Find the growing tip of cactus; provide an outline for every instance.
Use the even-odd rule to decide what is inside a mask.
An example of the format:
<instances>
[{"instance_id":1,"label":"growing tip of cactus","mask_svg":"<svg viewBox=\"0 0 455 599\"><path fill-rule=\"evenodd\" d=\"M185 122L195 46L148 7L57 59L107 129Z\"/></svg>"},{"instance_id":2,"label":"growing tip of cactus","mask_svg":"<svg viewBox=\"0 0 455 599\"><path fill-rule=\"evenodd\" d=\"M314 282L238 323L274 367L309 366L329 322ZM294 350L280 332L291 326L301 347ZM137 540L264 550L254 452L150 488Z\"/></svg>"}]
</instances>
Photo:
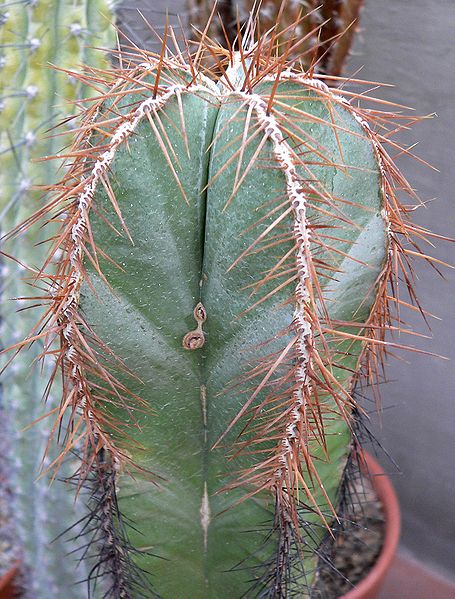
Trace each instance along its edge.
<instances>
[{"instance_id":1,"label":"growing tip of cactus","mask_svg":"<svg viewBox=\"0 0 455 599\"><path fill-rule=\"evenodd\" d=\"M166 29L160 54L130 48L122 53L119 67L72 74L95 90L85 103L72 146L58 156L66 160L66 172L39 210L8 235L19 235L38 222L60 223L43 268L32 271L34 286L48 290L39 302L47 307L28 337L12 346L13 355L38 339L56 362L50 380L63 371L63 396L50 437L57 438L61 423L69 419L60 455L47 466L56 469L70 451L82 451L78 484L90 483L99 565L93 576L104 573L114 597L185 597L224 597L228 587L232 597L284 597L309 595L317 573L318 547L338 516L337 503L344 468L355 439L355 417L361 410L354 395L354 385L377 383L384 358L391 349L402 346L386 338L386 333L404 329L399 312L406 307L425 313L417 301L412 284L411 258L418 257L433 262L418 246L432 234L408 219L413 209L400 203L398 192L403 190L415 198L414 192L391 159L387 147L406 152L388 135L398 124L413 125L419 118L390 112L390 103L359 107L365 95L330 87L331 80L298 70L298 59L288 65L279 34L273 30L256 39L252 20L243 43L240 29L237 49L226 50L202 33L194 51L182 51L171 28ZM397 296L404 279L411 301Z\"/></svg>"}]
</instances>

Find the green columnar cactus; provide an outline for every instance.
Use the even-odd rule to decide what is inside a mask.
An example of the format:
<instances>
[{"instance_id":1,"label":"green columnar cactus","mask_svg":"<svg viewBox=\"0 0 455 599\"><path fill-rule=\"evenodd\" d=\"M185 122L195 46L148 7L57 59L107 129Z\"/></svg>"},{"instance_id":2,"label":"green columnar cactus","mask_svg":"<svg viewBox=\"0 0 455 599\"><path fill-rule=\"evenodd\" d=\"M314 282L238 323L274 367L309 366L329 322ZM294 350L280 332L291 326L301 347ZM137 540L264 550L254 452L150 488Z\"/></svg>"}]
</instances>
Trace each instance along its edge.
<instances>
[{"instance_id":1,"label":"green columnar cactus","mask_svg":"<svg viewBox=\"0 0 455 599\"><path fill-rule=\"evenodd\" d=\"M225 76L234 84L217 90L201 77L189 85L181 73L163 76L163 95L146 97L125 122L116 124L110 148L98 157L79 203L98 207L90 215L90 230L99 252L97 259L83 261L91 284L81 284L79 303L86 334L120 358L142 383L118 372L114 385L146 400L145 410L129 415L125 403L109 409L108 399L94 410L121 423L137 419L138 429L128 450L131 461L141 468L133 477L122 476L118 479L120 511L133 520L138 531L129 536L134 547L149 547L164 560L146 554L136 558L143 569L154 573L156 591L164 597L184 597L189 580L195 597L243 596L254 576L276 551L298 552L298 521L328 522L350 446L349 414L352 401L348 394L363 344L338 337L336 324L323 342L318 336L324 309L328 320L367 322L375 297L373 289L386 258L386 222L383 215L382 183L373 143L352 112L315 82L284 73L275 92L273 80L263 81L246 92L233 70ZM88 365L81 368L73 319L64 334L68 352L75 356L74 388L87 376ZM323 526L308 549L307 578L315 568L311 554L324 534ZM111 423L109 442L125 447L124 433ZM124 236L106 223L115 223L118 208L129 234ZM305 580L283 582L289 593L304 592ZM88 217L80 213L73 236L87 227ZM84 388L78 401L92 404ZM265 578L264 589L278 584ZM316 275L320 292L311 282ZM249 559L244 569L234 567Z\"/></svg>"},{"instance_id":2,"label":"green columnar cactus","mask_svg":"<svg viewBox=\"0 0 455 599\"><path fill-rule=\"evenodd\" d=\"M75 110L67 101L74 101L87 94L87 88L63 70L74 70L80 62L100 68L108 64L101 52L95 53L89 46L112 47L114 39L111 8L105 0L26 0L1 4L0 46L1 84L0 139L2 165L0 177L0 220L3 234L36 211L41 193L31 188L57 181L59 162L33 162L38 158L56 154L64 142L62 138L50 137L47 130ZM17 358L12 367L2 377L1 419L8 432L8 482L13 494L12 506L18 544L23 564L26 596L35 598L54 596L82 597L86 595L84 586L73 584L87 576L83 566L75 570L75 561L65 556L81 542L72 543L61 539L52 542L67 527L74 523L81 515L65 485L58 480L49 488L51 475L39 476L42 459L52 423L47 418L25 432L26 427L42 414L41 403L53 365L52 360L46 360L42 371L38 368L30 370L30 364L43 352L43 343L39 342L26 353ZM30 295L29 281L24 279L26 272L22 264L42 264L46 250L38 244L46 237L38 227L34 227L20 240L12 240L1 245L3 252L14 255L18 262L2 261L1 336L3 347L12 345L29 332L36 318L29 310L18 312L28 304L19 298ZM48 398L47 404L50 409L57 409L60 398L56 388ZM74 468L74 459L63 466L61 475L66 477ZM50 452L45 458L44 467L52 459Z\"/></svg>"},{"instance_id":3,"label":"green columnar cactus","mask_svg":"<svg viewBox=\"0 0 455 599\"><path fill-rule=\"evenodd\" d=\"M389 287L407 260L412 233L424 236L426 232L410 224L394 192L396 184L411 191L380 144L388 138L373 131L371 124L396 123L396 114L362 110L319 80L291 68L274 52L280 37L247 42L240 52L227 52L204 39L194 55L174 54L164 46L159 57L142 51L119 70L86 73L98 95L87 104L84 120L66 157L69 168L48 204L15 231L22 232L43 218L61 223L47 258L58 262L56 275L38 272L38 286L48 285L48 309L21 348L35 337L46 342L45 353L53 353L64 370L63 399L56 426L69 414L70 424L60 460L81 442L86 449L79 476L93 488L92 512L99 563L95 574L105 573L111 597L213 598L309 596L316 577L318 548L337 517L337 493L352 444L353 414L358 411L352 389L362 373L373 382L385 348L384 333L391 326ZM221 79L202 68L205 53L211 54ZM52 339L59 338L60 351L55 355Z\"/></svg>"}]
</instances>

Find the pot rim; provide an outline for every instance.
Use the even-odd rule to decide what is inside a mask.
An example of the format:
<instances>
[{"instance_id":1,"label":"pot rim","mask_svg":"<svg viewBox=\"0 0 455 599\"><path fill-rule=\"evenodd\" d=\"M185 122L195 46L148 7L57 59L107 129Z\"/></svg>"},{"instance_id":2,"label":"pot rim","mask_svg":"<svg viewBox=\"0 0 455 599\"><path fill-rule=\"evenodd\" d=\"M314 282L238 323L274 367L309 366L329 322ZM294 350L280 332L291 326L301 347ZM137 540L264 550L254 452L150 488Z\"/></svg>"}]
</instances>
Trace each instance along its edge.
<instances>
[{"instance_id":1,"label":"pot rim","mask_svg":"<svg viewBox=\"0 0 455 599\"><path fill-rule=\"evenodd\" d=\"M383 546L376 562L368 574L352 589L340 597L340 599L362 599L372 588L376 587L385 576L393 560L399 543L401 528L401 518L398 500L393 486L390 479L380 464L367 451L362 451L359 458L361 467L371 478L373 487L377 494L383 508L385 523L385 532Z\"/></svg>"}]
</instances>

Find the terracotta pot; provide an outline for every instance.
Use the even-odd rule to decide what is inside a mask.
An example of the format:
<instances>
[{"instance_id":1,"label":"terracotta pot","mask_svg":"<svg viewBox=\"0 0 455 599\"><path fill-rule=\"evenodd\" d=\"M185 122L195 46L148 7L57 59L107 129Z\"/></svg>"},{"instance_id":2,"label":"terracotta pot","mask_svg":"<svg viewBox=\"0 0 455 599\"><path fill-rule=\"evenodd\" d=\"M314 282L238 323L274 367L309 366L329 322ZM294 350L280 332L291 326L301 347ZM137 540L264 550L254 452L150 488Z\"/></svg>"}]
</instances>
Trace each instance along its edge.
<instances>
[{"instance_id":1,"label":"terracotta pot","mask_svg":"<svg viewBox=\"0 0 455 599\"><path fill-rule=\"evenodd\" d=\"M0 599L13 599L19 596L18 595L15 586L15 579L18 574L19 570L19 563L15 563L10 569L4 576L0 578Z\"/></svg>"},{"instance_id":2,"label":"terracotta pot","mask_svg":"<svg viewBox=\"0 0 455 599\"><path fill-rule=\"evenodd\" d=\"M372 484L383 506L385 521L385 535L383 547L376 563L366 577L359 582L352 590L342 596L342 599L377 599L378 595L394 557L398 546L400 534L400 511L398 501L394 490L390 480L383 469L373 457L366 453L364 454L367 470L372 476Z\"/></svg>"}]
</instances>

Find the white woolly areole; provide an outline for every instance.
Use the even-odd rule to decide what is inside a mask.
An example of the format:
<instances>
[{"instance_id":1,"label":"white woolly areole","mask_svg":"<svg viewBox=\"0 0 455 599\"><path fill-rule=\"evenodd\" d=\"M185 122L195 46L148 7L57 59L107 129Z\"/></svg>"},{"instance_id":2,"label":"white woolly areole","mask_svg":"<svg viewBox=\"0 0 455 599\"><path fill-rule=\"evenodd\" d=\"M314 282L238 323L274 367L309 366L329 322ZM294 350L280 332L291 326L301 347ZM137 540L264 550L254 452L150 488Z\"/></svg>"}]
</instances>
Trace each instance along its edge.
<instances>
[{"instance_id":1,"label":"white woolly areole","mask_svg":"<svg viewBox=\"0 0 455 599\"><path fill-rule=\"evenodd\" d=\"M386 194L384 184L386 178L386 172L381 155L379 144L372 134L372 130L368 121L359 114L351 103L344 97L335 91L331 90L326 83L316 78L309 78L301 73L296 73L291 70L284 70L281 75L281 79L295 81L321 91L325 93L331 100L340 104L349 110L349 112L365 132L373 146L380 171L382 180L382 191L385 198ZM386 224L387 234L390 241L391 236L391 229L390 220L386 209L382 208L381 215ZM265 81L274 82L275 78L266 76Z\"/></svg>"},{"instance_id":2,"label":"white woolly areole","mask_svg":"<svg viewBox=\"0 0 455 599\"><path fill-rule=\"evenodd\" d=\"M149 113L154 113L163 108L167 101L174 96L178 96L182 93L203 90L207 91L204 86L175 84L171 86L160 96L156 98L148 98L141 103L124 122L119 125L112 137L107 150L103 152L96 162L78 199L77 211L80 215L70 230L73 244L69 257L72 268L70 280L71 291L62 309L61 323L64 324L62 334L68 345L65 358L68 365L70 380L76 391L76 404L81 410L86 410L87 398L83 382L83 374L78 362L77 341L79 337L76 324L81 284L84 277L80 267L83 255L83 243L88 221L88 214L92 204L95 191L98 184L107 173L118 149L136 129L143 118ZM92 412L88 410L87 415L92 419Z\"/></svg>"},{"instance_id":3,"label":"white woolly areole","mask_svg":"<svg viewBox=\"0 0 455 599\"><path fill-rule=\"evenodd\" d=\"M255 110L258 122L272 144L272 150L279 166L285 177L287 192L294 214L294 236L297 242L296 262L299 279L296 289L296 305L293 317L293 324L298 333L298 356L297 379L299 386L294 393L294 403L291 413L291 422L286 426L285 436L280 440L281 452L279 459L280 467L274 474L279 479L283 479L288 469L288 460L292 455L296 440L300 444L299 423L303 421L305 408L305 394L304 389L309 386L308 368L310 361L310 354L309 350L313 342L313 336L311 324L306 315L310 299L308 288L309 278L308 256L310 251L310 238L307 223L307 197L294 164L292 151L285 139L276 118L271 114L267 114L267 103L260 95L237 92L245 102Z\"/></svg>"},{"instance_id":4,"label":"white woolly areole","mask_svg":"<svg viewBox=\"0 0 455 599\"><path fill-rule=\"evenodd\" d=\"M255 111L260 124L272 142L273 152L286 179L287 193L294 211L294 235L298 244L296 259L299 280L296 290L297 303L293 319L293 323L299 334L298 350L299 354L299 363L297 371L297 379L301 384L294 394L295 402L291 412L291 420L286 429L286 434L280 441L282 452L279 458L280 467L275 473L276 478L282 479L288 468L288 459L292 454L293 444L299 437L299 424L304 416L305 406L304 389L309 387L308 368L310 362L309 349L314 341L311 324L306 317L306 308L310 300L307 285L309 280L308 259L310 252L310 240L306 216L307 198L303 190L292 159L292 152L284 137L274 116L267 113L267 102L258 94L248 94L237 90L235 93L241 96ZM382 190L385 198L385 186L386 174L378 144L373 135L369 124L344 97L334 92L321 80L308 77L301 73L296 73L291 70L284 70L280 76L280 80L295 81L325 94L329 99L345 107L362 128L372 144L380 170L382 182ZM392 234L387 208L383 208L381 215L386 224L387 236L390 241ZM276 77L264 77L263 81L276 82ZM388 247L391 255L392 248Z\"/></svg>"}]
</instances>

